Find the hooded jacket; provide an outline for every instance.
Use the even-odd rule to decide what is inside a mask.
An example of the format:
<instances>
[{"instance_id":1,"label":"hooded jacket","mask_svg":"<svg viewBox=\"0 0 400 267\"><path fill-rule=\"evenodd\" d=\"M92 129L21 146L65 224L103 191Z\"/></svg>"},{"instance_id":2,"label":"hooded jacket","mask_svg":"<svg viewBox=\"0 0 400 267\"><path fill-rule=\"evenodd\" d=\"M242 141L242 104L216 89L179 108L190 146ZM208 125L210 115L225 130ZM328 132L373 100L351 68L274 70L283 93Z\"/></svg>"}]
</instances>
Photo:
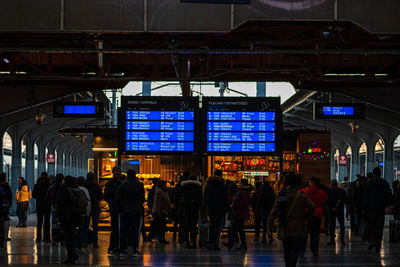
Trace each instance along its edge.
<instances>
[{"instance_id":1,"label":"hooded jacket","mask_svg":"<svg viewBox=\"0 0 400 267\"><path fill-rule=\"evenodd\" d=\"M163 215L167 216L169 214L170 204L170 202L167 193L162 190L161 188L157 187L156 188L154 196L154 203L153 207L152 212L154 215Z\"/></svg>"},{"instance_id":2,"label":"hooded jacket","mask_svg":"<svg viewBox=\"0 0 400 267\"><path fill-rule=\"evenodd\" d=\"M313 203L315 206L315 211L313 216L316 217L322 218L323 216L323 207L324 203L328 201L328 196L323 190L318 187L314 185L311 185L301 190L300 191L304 192Z\"/></svg>"},{"instance_id":3,"label":"hooded jacket","mask_svg":"<svg viewBox=\"0 0 400 267\"><path fill-rule=\"evenodd\" d=\"M392 204L393 198L389 183L384 179L379 177L375 177L368 182L365 187L363 200L362 205L363 210L367 211L374 210L379 210L381 211Z\"/></svg>"},{"instance_id":4,"label":"hooded jacket","mask_svg":"<svg viewBox=\"0 0 400 267\"><path fill-rule=\"evenodd\" d=\"M51 200L47 198L46 198L48 190L51 184L50 178L47 176L42 176L37 179L36 185L35 183L32 193L32 197L36 199L36 212L38 213L42 213L49 214L51 211Z\"/></svg>"},{"instance_id":5,"label":"hooded jacket","mask_svg":"<svg viewBox=\"0 0 400 267\"><path fill-rule=\"evenodd\" d=\"M234 211L234 215L236 220L248 220L250 217L250 198L251 186L240 186L232 204L232 210Z\"/></svg>"},{"instance_id":6,"label":"hooded jacket","mask_svg":"<svg viewBox=\"0 0 400 267\"><path fill-rule=\"evenodd\" d=\"M209 216L225 216L225 214L228 210L229 205L228 200L227 189L225 185L225 182L223 178L218 176L210 176L207 181L204 196L204 200L206 205L207 211Z\"/></svg>"},{"instance_id":7,"label":"hooded jacket","mask_svg":"<svg viewBox=\"0 0 400 267\"><path fill-rule=\"evenodd\" d=\"M133 179L132 180L128 180L124 182L120 185L116 194L116 198L115 202L114 209L117 213L137 213L142 214L143 210L143 204L145 200L145 196L144 187L143 183Z\"/></svg>"},{"instance_id":8,"label":"hooded jacket","mask_svg":"<svg viewBox=\"0 0 400 267\"><path fill-rule=\"evenodd\" d=\"M17 190L16 195L16 199L17 203L20 202L25 202L29 201L32 197L32 195L31 191L27 185L23 185L21 189L22 190Z\"/></svg>"},{"instance_id":9,"label":"hooded jacket","mask_svg":"<svg viewBox=\"0 0 400 267\"><path fill-rule=\"evenodd\" d=\"M203 200L202 193L201 183L197 181L193 180L187 180L182 182L180 205L179 203L180 211L180 214L183 214L188 209L192 210L193 209L195 210L200 208L202 200Z\"/></svg>"}]
</instances>

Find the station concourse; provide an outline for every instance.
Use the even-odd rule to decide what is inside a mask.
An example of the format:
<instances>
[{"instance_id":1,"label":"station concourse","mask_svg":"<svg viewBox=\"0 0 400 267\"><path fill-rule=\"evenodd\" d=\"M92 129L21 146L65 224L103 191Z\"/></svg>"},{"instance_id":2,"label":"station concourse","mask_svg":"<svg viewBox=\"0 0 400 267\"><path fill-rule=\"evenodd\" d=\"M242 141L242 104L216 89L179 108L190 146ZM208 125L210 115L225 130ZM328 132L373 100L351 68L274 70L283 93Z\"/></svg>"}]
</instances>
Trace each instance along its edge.
<instances>
[{"instance_id":1,"label":"station concourse","mask_svg":"<svg viewBox=\"0 0 400 267\"><path fill-rule=\"evenodd\" d=\"M37 201L29 200L27 227L18 227L16 192L22 188L17 179L22 176L31 190L43 174L85 177L89 171L104 190L106 183L113 178L113 167L120 165L124 174L133 168L144 187L146 200L155 180L165 180L170 191L178 182L185 170L195 175L204 193L205 179L220 169L223 180L239 184L243 178L251 184L254 195L257 182L268 182L276 186L285 173L303 174L305 183L313 176L319 177L323 185L330 186L331 180L337 180L344 188L347 182L359 185L361 176L372 178L374 170L379 169L383 178L393 189L393 199L386 211L382 250L375 253L367 250L368 242L354 235L354 219L345 219L345 245L328 246L329 239L322 226L319 257L312 257L307 251L296 266L400 266L400 243L393 242L389 222L397 224L393 210L400 202L397 182L400 176L400 67L400 6L397 0L372 1L304 0L186 0L101 1L43 0L39 1L5 0L0 6L0 173L4 173L13 195L9 215L9 239L0 251L0 263L12 266L58 266L66 256L64 246L35 242ZM122 257L108 253L111 218L110 207L104 199L100 201L99 248L85 247L76 264L101 266L120 265L151 266L284 266L283 247L276 237L272 244L260 245L255 234L254 210L250 211L250 219L244 222L247 238L248 251L216 251L199 248L189 250L174 242L162 246L157 243L140 243L141 257ZM145 201L143 223L148 232L151 227L152 211ZM173 218L167 220L166 240L172 240ZM200 216L198 228L207 221L207 216ZM224 223L221 245L227 234ZM347 216L351 207L348 201Z\"/></svg>"}]
</instances>

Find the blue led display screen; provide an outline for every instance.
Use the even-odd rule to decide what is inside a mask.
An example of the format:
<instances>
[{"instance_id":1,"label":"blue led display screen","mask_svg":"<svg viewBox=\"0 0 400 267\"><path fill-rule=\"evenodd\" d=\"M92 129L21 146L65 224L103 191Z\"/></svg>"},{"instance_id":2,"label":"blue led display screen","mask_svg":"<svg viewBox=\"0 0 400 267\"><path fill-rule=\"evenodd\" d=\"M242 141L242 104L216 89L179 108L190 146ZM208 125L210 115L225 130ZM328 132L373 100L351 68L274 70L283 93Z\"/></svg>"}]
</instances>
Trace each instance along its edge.
<instances>
[{"instance_id":1,"label":"blue led display screen","mask_svg":"<svg viewBox=\"0 0 400 267\"><path fill-rule=\"evenodd\" d=\"M126 124L126 130L134 130L155 131L193 131L194 129L194 122L181 122L159 121L127 121Z\"/></svg>"},{"instance_id":2,"label":"blue led display screen","mask_svg":"<svg viewBox=\"0 0 400 267\"><path fill-rule=\"evenodd\" d=\"M334 116L350 116L354 115L354 107L338 106L323 106L323 115Z\"/></svg>"},{"instance_id":3,"label":"blue led display screen","mask_svg":"<svg viewBox=\"0 0 400 267\"><path fill-rule=\"evenodd\" d=\"M194 133L192 132L143 132L131 131L127 131L126 134L126 140L131 141L194 141Z\"/></svg>"},{"instance_id":4,"label":"blue led display screen","mask_svg":"<svg viewBox=\"0 0 400 267\"><path fill-rule=\"evenodd\" d=\"M275 131L275 123L273 122L208 122L207 125L207 130L210 131Z\"/></svg>"},{"instance_id":5,"label":"blue led display screen","mask_svg":"<svg viewBox=\"0 0 400 267\"><path fill-rule=\"evenodd\" d=\"M275 112L207 112L207 117L208 121L275 121Z\"/></svg>"},{"instance_id":6,"label":"blue led display screen","mask_svg":"<svg viewBox=\"0 0 400 267\"><path fill-rule=\"evenodd\" d=\"M236 143L228 142L224 143L220 142L210 142L207 146L207 150L211 152L275 152L275 143Z\"/></svg>"},{"instance_id":7,"label":"blue led display screen","mask_svg":"<svg viewBox=\"0 0 400 267\"><path fill-rule=\"evenodd\" d=\"M126 119L129 120L156 120L161 121L165 120L170 121L168 120L175 121L179 121L183 120L192 121L194 120L194 112L184 111L127 111L126 114Z\"/></svg>"},{"instance_id":8,"label":"blue led display screen","mask_svg":"<svg viewBox=\"0 0 400 267\"><path fill-rule=\"evenodd\" d=\"M183 151L181 152L186 151L186 152L194 150L194 146L193 142L126 142L126 150L129 151Z\"/></svg>"},{"instance_id":9,"label":"blue led display screen","mask_svg":"<svg viewBox=\"0 0 400 267\"><path fill-rule=\"evenodd\" d=\"M207 136L207 140L209 141L234 142L274 142L275 140L275 133L271 132L272 133L268 132L263 133L263 132L258 133L238 132L208 132Z\"/></svg>"},{"instance_id":10,"label":"blue led display screen","mask_svg":"<svg viewBox=\"0 0 400 267\"><path fill-rule=\"evenodd\" d=\"M64 108L64 114L96 114L96 106L94 105L65 105Z\"/></svg>"}]
</instances>

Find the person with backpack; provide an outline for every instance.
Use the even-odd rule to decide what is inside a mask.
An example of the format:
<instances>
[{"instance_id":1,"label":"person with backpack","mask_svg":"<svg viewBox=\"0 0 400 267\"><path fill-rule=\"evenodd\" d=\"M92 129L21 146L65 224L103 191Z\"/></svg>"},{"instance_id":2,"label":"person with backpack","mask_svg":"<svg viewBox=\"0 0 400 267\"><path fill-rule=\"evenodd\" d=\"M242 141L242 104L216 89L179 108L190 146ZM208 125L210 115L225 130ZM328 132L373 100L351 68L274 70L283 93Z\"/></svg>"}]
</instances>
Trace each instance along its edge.
<instances>
[{"instance_id":1,"label":"person with backpack","mask_svg":"<svg viewBox=\"0 0 400 267\"><path fill-rule=\"evenodd\" d=\"M114 254L118 252L119 248L119 217L117 211L113 208L115 208L115 201L119 187L121 184L121 168L118 166L114 166L112 170L113 176L111 180L106 183L104 191L104 199L108 204L110 212L111 220L111 232L109 245L108 252L110 254Z\"/></svg>"},{"instance_id":2,"label":"person with backpack","mask_svg":"<svg viewBox=\"0 0 400 267\"><path fill-rule=\"evenodd\" d=\"M137 179L135 170L129 169L127 172L127 178L126 182L122 183L118 189L115 202L114 210L120 217L120 255L127 255L127 247L130 242L133 247L133 256L140 256L139 247L140 233L142 221L143 205L145 200L144 185Z\"/></svg>"},{"instance_id":3,"label":"person with backpack","mask_svg":"<svg viewBox=\"0 0 400 267\"><path fill-rule=\"evenodd\" d=\"M157 184L159 181L159 179L157 178L153 178L152 181L152 188L148 191L147 198L147 206L149 210L149 214L153 213L152 212L153 207L154 203L154 196L156 189ZM155 225L154 222L154 218L152 218L152 220L150 224L150 228L149 233L147 238L150 240L154 237L155 229L154 230Z\"/></svg>"},{"instance_id":4,"label":"person with backpack","mask_svg":"<svg viewBox=\"0 0 400 267\"><path fill-rule=\"evenodd\" d=\"M347 198L345 190L338 187L338 183L337 180L332 180L331 182L330 195L329 193L328 203L330 215L329 214L330 219L329 228L330 241L327 245L334 245L335 243L336 219L339 223L340 229L340 240L342 245L346 245L345 240L345 235L344 212L344 206L347 201Z\"/></svg>"},{"instance_id":5,"label":"person with backpack","mask_svg":"<svg viewBox=\"0 0 400 267\"><path fill-rule=\"evenodd\" d=\"M91 217L93 231L92 232L92 238L93 248L98 248L98 229L100 210L100 202L103 198L103 194L101 186L95 181L94 174L91 172L89 172L86 177L85 186L89 192L91 203L90 215L89 222Z\"/></svg>"},{"instance_id":6,"label":"person with backpack","mask_svg":"<svg viewBox=\"0 0 400 267\"><path fill-rule=\"evenodd\" d=\"M50 177L46 176L40 176L37 181L33 188L32 195L36 200L37 227L36 238L36 243L40 243L42 241L50 243L51 242L50 235L50 225L51 205L51 201L45 197L51 184ZM42 229L43 231L43 240L42 239Z\"/></svg>"},{"instance_id":7,"label":"person with backpack","mask_svg":"<svg viewBox=\"0 0 400 267\"><path fill-rule=\"evenodd\" d=\"M203 200L201 183L197 181L197 177L195 175L191 175L188 180L182 182L182 187L181 191L182 197L179 214L182 219L183 235L183 240L186 248L197 248L197 238L198 230L197 225L199 212L201 205L202 200Z\"/></svg>"},{"instance_id":8,"label":"person with backpack","mask_svg":"<svg viewBox=\"0 0 400 267\"><path fill-rule=\"evenodd\" d=\"M277 217L279 221L278 235L278 239L282 241L284 252L284 258L286 267L292 267L296 265L305 240L307 223L313 216L315 209L314 205L304 192L298 191L296 177L294 174L288 174L285 179L285 188L280 191L268 219L268 227L271 233L273 230L274 222Z\"/></svg>"},{"instance_id":9,"label":"person with backpack","mask_svg":"<svg viewBox=\"0 0 400 267\"><path fill-rule=\"evenodd\" d=\"M2 206L4 209L5 216L4 217L4 222L3 226L4 232L4 241L11 241L11 240L8 235L9 233L10 218L9 217L10 209L12 205L12 199L13 199L12 195L12 191L10 186L7 182L6 174L4 173L0 173L0 187L2 187L4 191L7 198L3 203ZM2 237L0 234L0 238Z\"/></svg>"},{"instance_id":10,"label":"person with backpack","mask_svg":"<svg viewBox=\"0 0 400 267\"><path fill-rule=\"evenodd\" d=\"M263 226L263 232L261 244L266 244L266 235L268 234L269 239L269 243L273 243L273 239L272 232L269 232L267 228L267 221L272 208L275 202L276 197L273 189L271 186L270 182L266 181L264 181L260 197L260 207L261 219Z\"/></svg>"},{"instance_id":11,"label":"person with backpack","mask_svg":"<svg viewBox=\"0 0 400 267\"><path fill-rule=\"evenodd\" d=\"M57 222L60 222L62 228L64 232L64 240L66 244L67 254L67 258L61 263L66 264L74 264L79 257L75 249L77 233L78 226L82 223L82 219L85 215L88 202L85 194L82 190L78 188L76 179L71 176L66 176L63 184L60 189L59 196L57 202L57 208L55 216Z\"/></svg>"},{"instance_id":12,"label":"person with backpack","mask_svg":"<svg viewBox=\"0 0 400 267\"><path fill-rule=\"evenodd\" d=\"M50 201L51 205L51 224L53 227L56 223L55 216L57 202L59 191L61 187L62 183L64 179L64 175L60 173L58 174L57 174L53 183L54 184L51 184L46 194L46 199L48 199Z\"/></svg>"},{"instance_id":13,"label":"person with backpack","mask_svg":"<svg viewBox=\"0 0 400 267\"><path fill-rule=\"evenodd\" d=\"M78 188L84 192L87 202L86 210L81 224L79 226L79 230L76 243L76 251L81 254L82 252L81 250L82 246L87 247L88 243L89 235L89 228L91 209L91 200L89 192L85 186L84 188L85 178L81 176L77 178L77 182Z\"/></svg>"},{"instance_id":14,"label":"person with backpack","mask_svg":"<svg viewBox=\"0 0 400 267\"><path fill-rule=\"evenodd\" d=\"M261 218L260 200L261 196L262 182L257 182L255 185L255 190L252 195L251 198L251 208L253 212L254 218L255 240L254 238L254 242L259 242Z\"/></svg>"},{"instance_id":15,"label":"person with backpack","mask_svg":"<svg viewBox=\"0 0 400 267\"><path fill-rule=\"evenodd\" d=\"M19 221L19 225L18 223L17 227L27 227L27 219L29 207L29 202L32 197L32 195L31 191L28 186L26 180L22 177L18 177L18 182L19 186L16 193L17 210L17 214Z\"/></svg>"}]
</instances>

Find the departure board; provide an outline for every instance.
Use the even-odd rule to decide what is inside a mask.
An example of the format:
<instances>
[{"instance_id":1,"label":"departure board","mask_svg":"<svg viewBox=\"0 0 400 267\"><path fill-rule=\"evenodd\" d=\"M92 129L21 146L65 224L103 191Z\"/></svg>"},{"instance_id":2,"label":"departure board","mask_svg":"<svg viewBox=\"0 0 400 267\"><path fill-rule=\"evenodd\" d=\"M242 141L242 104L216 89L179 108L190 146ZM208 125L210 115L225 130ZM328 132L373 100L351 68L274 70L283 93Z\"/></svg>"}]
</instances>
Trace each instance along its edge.
<instances>
[{"instance_id":1,"label":"departure board","mask_svg":"<svg viewBox=\"0 0 400 267\"><path fill-rule=\"evenodd\" d=\"M280 153L280 140L282 121L282 116L280 106L280 98L221 98L203 97L203 128L206 134L203 143L205 154L216 155L275 155Z\"/></svg>"},{"instance_id":2,"label":"departure board","mask_svg":"<svg viewBox=\"0 0 400 267\"><path fill-rule=\"evenodd\" d=\"M316 119L365 119L365 104L361 103L319 103L313 102L313 118Z\"/></svg>"},{"instance_id":3,"label":"departure board","mask_svg":"<svg viewBox=\"0 0 400 267\"><path fill-rule=\"evenodd\" d=\"M120 133L119 140L122 154L150 154L154 155L161 154L169 154L182 153L193 154L197 152L198 142L195 132L198 128L199 121L198 110L198 98L166 97L124 97L122 100L122 107L120 111L119 129Z\"/></svg>"},{"instance_id":4,"label":"departure board","mask_svg":"<svg viewBox=\"0 0 400 267\"><path fill-rule=\"evenodd\" d=\"M340 116L350 116L354 115L354 107L333 106L332 106L324 106L323 109L323 114L326 115L331 116L329 115Z\"/></svg>"}]
</instances>

